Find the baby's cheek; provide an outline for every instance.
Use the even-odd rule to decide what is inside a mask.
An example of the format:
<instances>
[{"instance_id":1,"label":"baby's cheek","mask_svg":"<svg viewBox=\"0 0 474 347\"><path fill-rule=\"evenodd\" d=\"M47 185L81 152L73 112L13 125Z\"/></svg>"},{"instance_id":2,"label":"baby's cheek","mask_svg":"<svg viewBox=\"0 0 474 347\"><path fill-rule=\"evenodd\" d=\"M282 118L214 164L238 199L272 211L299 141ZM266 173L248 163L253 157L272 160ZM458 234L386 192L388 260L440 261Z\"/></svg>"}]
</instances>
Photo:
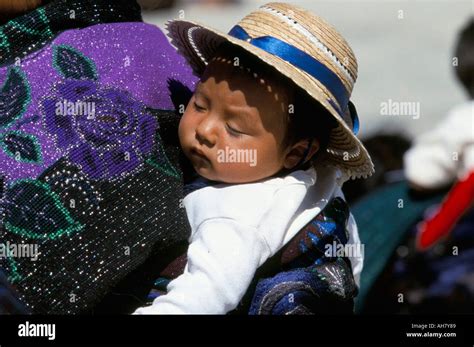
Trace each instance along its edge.
<instances>
[{"instance_id":1,"label":"baby's cheek","mask_svg":"<svg viewBox=\"0 0 474 347\"><path fill-rule=\"evenodd\" d=\"M255 149L250 149L239 153L235 152L234 151L235 157L231 156L230 152L227 152L227 157L221 156L216 158L214 169L220 180L230 183L236 183L251 182L269 177L279 171L278 161L269 157L273 154Z\"/></svg>"},{"instance_id":2,"label":"baby's cheek","mask_svg":"<svg viewBox=\"0 0 474 347\"><path fill-rule=\"evenodd\" d=\"M185 146L194 132L194 126L191 115L190 115L185 112L180 121L178 129L178 134L180 141L182 147Z\"/></svg>"}]
</instances>

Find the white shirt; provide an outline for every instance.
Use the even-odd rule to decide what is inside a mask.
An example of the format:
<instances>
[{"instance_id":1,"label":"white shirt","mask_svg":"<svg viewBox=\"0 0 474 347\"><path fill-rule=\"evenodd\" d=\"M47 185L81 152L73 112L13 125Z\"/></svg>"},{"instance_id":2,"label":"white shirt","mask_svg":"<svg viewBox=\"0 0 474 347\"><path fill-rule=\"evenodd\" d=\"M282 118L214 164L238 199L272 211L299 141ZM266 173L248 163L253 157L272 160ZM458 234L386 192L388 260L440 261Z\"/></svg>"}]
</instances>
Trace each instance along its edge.
<instances>
[{"instance_id":1,"label":"white shirt","mask_svg":"<svg viewBox=\"0 0 474 347\"><path fill-rule=\"evenodd\" d=\"M265 261L276 253L325 207L328 201L335 196L343 196L337 181L337 170L332 168L318 168L318 173L312 168L306 171L296 171L285 177L268 179L260 182L244 184L220 184L199 189L187 195L183 201L192 230L188 252L188 262L182 275L170 282L167 288L168 293L155 299L151 306L137 309L134 314L225 314L236 307L246 292L256 271ZM357 227L351 214L347 227L350 233L349 243L360 243ZM358 285L363 259L354 257L351 261L356 282Z\"/></svg>"},{"instance_id":2,"label":"white shirt","mask_svg":"<svg viewBox=\"0 0 474 347\"><path fill-rule=\"evenodd\" d=\"M429 189L433 189L440 188L462 178L470 171L474 169L474 101L470 101L455 108L448 114L446 118L433 129L417 138L412 148L406 152L404 157L405 173L408 180L419 186Z\"/></svg>"}]
</instances>

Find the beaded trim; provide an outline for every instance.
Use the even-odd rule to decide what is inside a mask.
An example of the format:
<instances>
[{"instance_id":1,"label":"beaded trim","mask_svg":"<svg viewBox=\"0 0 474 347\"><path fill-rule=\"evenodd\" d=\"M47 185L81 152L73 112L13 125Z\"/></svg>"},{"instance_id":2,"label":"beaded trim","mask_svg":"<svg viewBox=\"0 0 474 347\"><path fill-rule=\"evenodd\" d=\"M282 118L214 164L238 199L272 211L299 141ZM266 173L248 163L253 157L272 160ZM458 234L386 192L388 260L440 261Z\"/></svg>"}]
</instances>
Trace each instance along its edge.
<instances>
[{"instance_id":1,"label":"beaded trim","mask_svg":"<svg viewBox=\"0 0 474 347\"><path fill-rule=\"evenodd\" d=\"M194 41L193 34L195 30L201 29L200 27L197 26L190 28L187 33L188 39L188 40L197 56L201 59L203 63L207 65L208 63L206 59L203 56L197 47Z\"/></svg>"}]
</instances>

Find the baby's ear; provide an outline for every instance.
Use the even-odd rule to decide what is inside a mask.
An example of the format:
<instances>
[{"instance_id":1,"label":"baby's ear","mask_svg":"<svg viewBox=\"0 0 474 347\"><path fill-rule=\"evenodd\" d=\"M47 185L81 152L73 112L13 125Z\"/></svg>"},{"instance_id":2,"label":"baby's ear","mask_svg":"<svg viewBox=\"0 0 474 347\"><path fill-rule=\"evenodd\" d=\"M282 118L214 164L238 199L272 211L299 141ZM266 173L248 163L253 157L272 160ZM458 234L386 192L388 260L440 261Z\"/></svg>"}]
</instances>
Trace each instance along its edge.
<instances>
[{"instance_id":1,"label":"baby's ear","mask_svg":"<svg viewBox=\"0 0 474 347\"><path fill-rule=\"evenodd\" d=\"M319 149L319 141L316 139L303 139L290 146L284 159L283 167L287 169L291 169L300 164L307 162Z\"/></svg>"}]
</instances>

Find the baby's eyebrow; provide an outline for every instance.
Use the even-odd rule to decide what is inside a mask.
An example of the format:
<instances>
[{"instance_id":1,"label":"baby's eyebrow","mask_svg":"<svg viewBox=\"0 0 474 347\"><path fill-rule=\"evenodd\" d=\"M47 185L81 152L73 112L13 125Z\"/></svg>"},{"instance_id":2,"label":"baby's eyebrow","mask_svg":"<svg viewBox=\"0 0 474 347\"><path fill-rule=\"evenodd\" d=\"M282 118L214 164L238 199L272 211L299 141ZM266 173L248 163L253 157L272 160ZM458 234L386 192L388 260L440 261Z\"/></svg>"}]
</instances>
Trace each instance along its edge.
<instances>
[{"instance_id":1,"label":"baby's eyebrow","mask_svg":"<svg viewBox=\"0 0 474 347\"><path fill-rule=\"evenodd\" d=\"M226 114L227 114L232 117L238 118L244 121L245 124L251 127L256 125L257 124L257 120L255 116L250 112L249 112L243 108L238 107L240 108L237 109L233 108L235 109L226 108Z\"/></svg>"},{"instance_id":2,"label":"baby's eyebrow","mask_svg":"<svg viewBox=\"0 0 474 347\"><path fill-rule=\"evenodd\" d=\"M206 99L206 102L209 102L209 99L207 95L202 91L202 87L199 85L201 84L197 85L194 91L195 96L197 94L198 94L205 99Z\"/></svg>"}]
</instances>

